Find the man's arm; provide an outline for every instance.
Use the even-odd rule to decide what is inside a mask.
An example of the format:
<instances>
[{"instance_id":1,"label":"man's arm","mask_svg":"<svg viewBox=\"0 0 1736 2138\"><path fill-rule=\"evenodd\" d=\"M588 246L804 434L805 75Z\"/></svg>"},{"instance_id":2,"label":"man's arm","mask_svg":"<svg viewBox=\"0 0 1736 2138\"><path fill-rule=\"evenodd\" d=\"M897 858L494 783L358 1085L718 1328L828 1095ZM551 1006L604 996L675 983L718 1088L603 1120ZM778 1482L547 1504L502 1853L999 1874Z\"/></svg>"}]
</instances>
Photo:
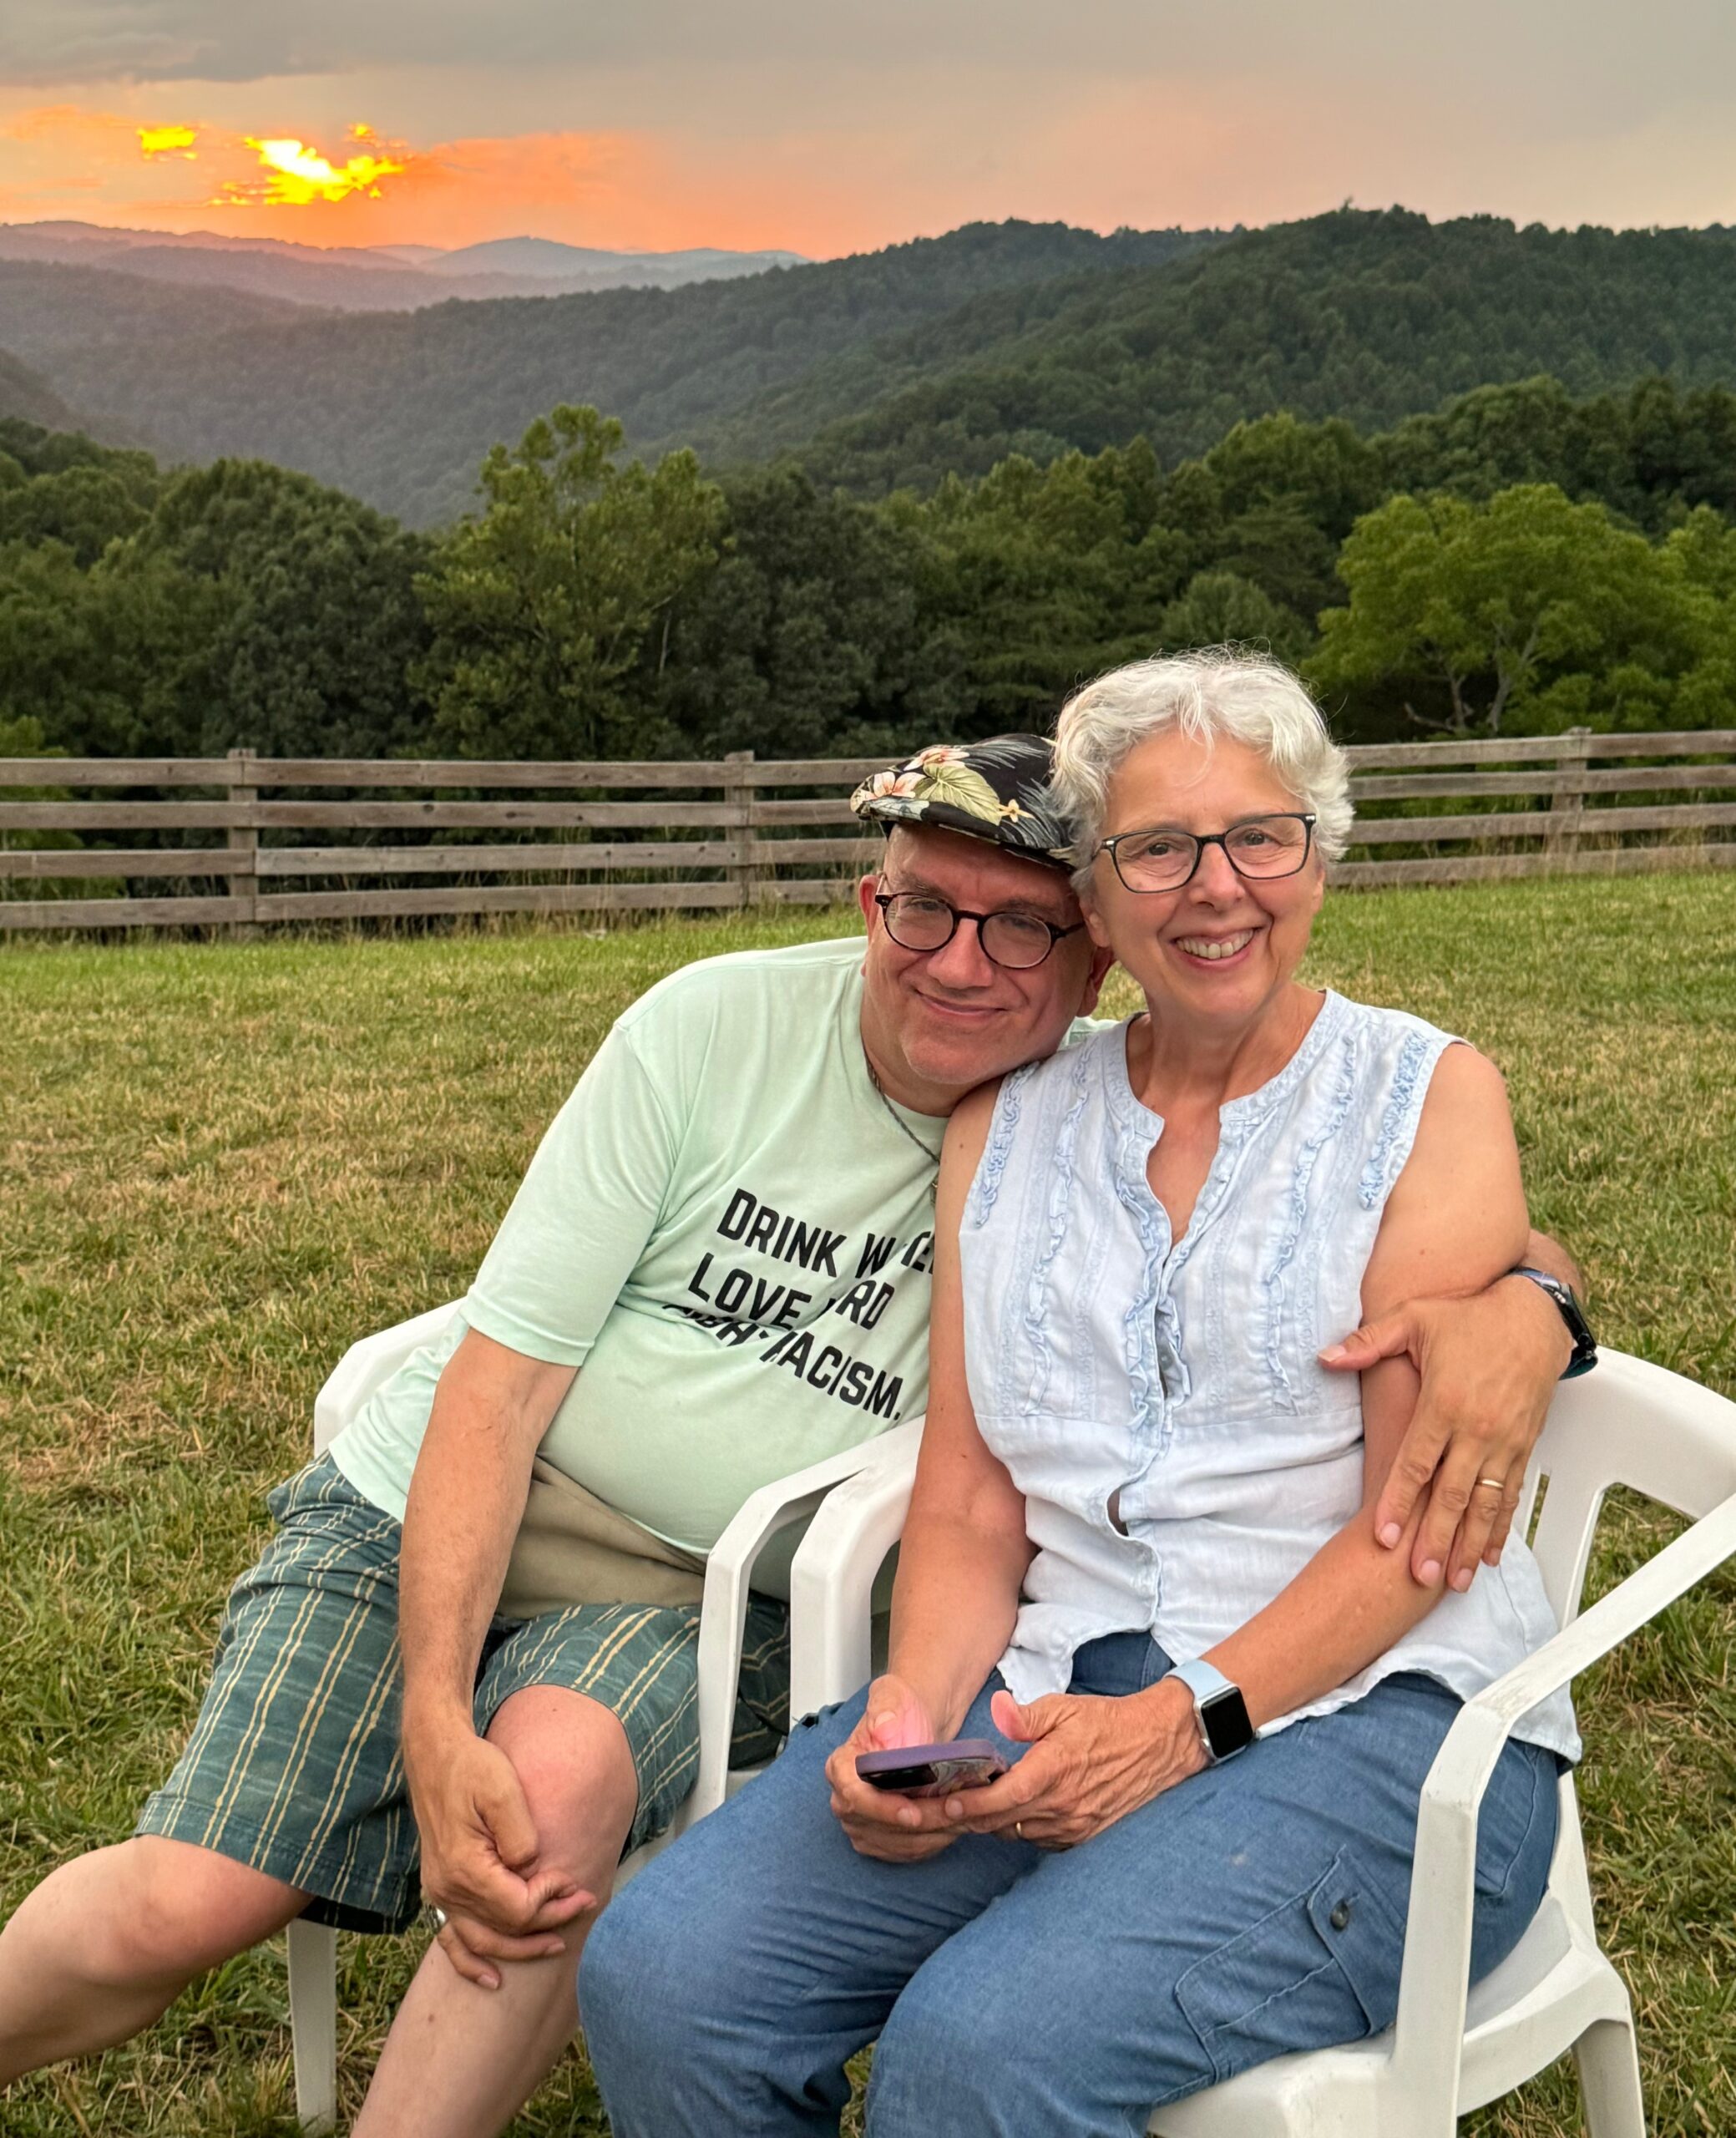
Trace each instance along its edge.
<instances>
[{"instance_id":1,"label":"man's arm","mask_svg":"<svg viewBox=\"0 0 1736 2138\"><path fill-rule=\"evenodd\" d=\"M1467 1588L1479 1563L1496 1564L1507 1538L1528 1462L1573 1346L1555 1304L1528 1278L1506 1276L1470 1297L1418 1299L1371 1320L1321 1354L1322 1363L1334 1370L1362 1371L1383 1359L1408 1356L1421 1377L1421 1387L1408 1432L1388 1474L1374 1516L1377 1537L1389 1549L1398 1546L1420 1497L1427 1492L1430 1502L1411 1550L1411 1568L1417 1581L1432 1585L1445 1566L1452 1587ZM1559 1243L1532 1229L1525 1259L1582 1291L1582 1274ZM1479 1477L1502 1479L1501 1497L1475 1490Z\"/></svg>"},{"instance_id":2,"label":"man's arm","mask_svg":"<svg viewBox=\"0 0 1736 2138\"><path fill-rule=\"evenodd\" d=\"M560 1948L558 1931L590 1902L554 1873L534 1873L539 1842L511 1761L474 1732L472 1695L478 1658L525 1505L534 1453L576 1370L532 1359L469 1330L443 1371L409 1490L402 1542L399 1631L404 1670L403 1753L412 1807L420 1836L423 1892L449 1916L441 1937L455 1966L472 1980L498 1987L493 1961L541 1957Z\"/></svg>"}]
</instances>

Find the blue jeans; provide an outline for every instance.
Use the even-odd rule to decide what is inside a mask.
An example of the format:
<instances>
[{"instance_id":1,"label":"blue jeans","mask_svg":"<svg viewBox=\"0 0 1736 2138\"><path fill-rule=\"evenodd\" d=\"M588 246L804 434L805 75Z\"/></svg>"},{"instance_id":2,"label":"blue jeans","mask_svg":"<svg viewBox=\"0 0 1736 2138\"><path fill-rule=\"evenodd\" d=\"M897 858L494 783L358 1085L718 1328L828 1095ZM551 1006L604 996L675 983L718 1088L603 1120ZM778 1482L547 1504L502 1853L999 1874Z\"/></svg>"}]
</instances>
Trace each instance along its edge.
<instances>
[{"instance_id":1,"label":"blue jeans","mask_svg":"<svg viewBox=\"0 0 1736 2138\"><path fill-rule=\"evenodd\" d=\"M587 2043L615 2138L784 2138L836 2130L848 2092L845 2060L878 2035L866 2120L873 2138L1028 2138L1028 2134L1140 2134L1153 2108L1285 2051L1328 2045L1385 2029L1395 2015L1420 1789L1459 1705L1434 1681L1405 1674L1330 1716L1299 1722L1163 1794L1075 1850L1054 1853L1015 1840L969 1835L920 1865L889 1865L856 1853L830 1813L823 1763L861 1716L863 1695L799 1728L772 1770L649 1867L604 1913L585 1950L579 1993ZM1478 1838L1472 1979L1511 1952L1543 1897L1557 1825L1556 1761L1551 1752L1516 1742L1503 1752L1483 1805ZM1126 1695L1163 1675L1169 1659L1142 1634L1094 1641L1075 1659L1073 1691ZM998 1673L973 1705L959 1735L1000 1739L988 1712Z\"/></svg>"}]
</instances>

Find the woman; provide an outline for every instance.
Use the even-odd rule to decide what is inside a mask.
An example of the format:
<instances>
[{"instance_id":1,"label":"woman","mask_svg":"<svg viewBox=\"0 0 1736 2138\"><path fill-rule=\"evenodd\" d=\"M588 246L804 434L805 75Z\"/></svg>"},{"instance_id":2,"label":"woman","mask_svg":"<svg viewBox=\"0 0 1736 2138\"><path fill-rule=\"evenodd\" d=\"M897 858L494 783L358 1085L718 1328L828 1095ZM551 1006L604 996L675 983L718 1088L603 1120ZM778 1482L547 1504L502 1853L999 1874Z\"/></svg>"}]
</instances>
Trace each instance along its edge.
<instances>
[{"instance_id":1,"label":"woman","mask_svg":"<svg viewBox=\"0 0 1736 2138\"><path fill-rule=\"evenodd\" d=\"M583 2014L617 2138L836 2130L847 2055L879 2034L867 2118L871 2135L1141 2132L1152 2108L1277 2054L1361 2036L1394 2017L1420 1787L1459 1706L1554 1630L1533 1560L1516 1543L1465 1589L1425 1588L1372 1534L1372 1512L1416 1392L1408 1362L1386 1362L1347 1387L1315 1360L1328 1335L1409 1296L1477 1289L1521 1259L1527 1224L1503 1085L1488 1061L1415 1019L1309 988L1295 977L1350 817L1344 762L1298 682L1269 661L1218 653L1133 664L1091 685L1061 715L1056 790L1081 830L1079 889L1091 930L1143 990L1145 1013L969 1099L949 1124L939 1193L930 1409L895 1592L889 1669L858 1699L797 1733L772 1773L689 1838L672 1875L605 1918L585 1964ZM1527 1716L1498 1763L1480 1822L1473 1972L1483 1974L1514 1946L1543 1894L1556 1832L1557 1766L1578 1750L1565 1695ZM994 1739L1011 1771L940 1801L875 1793L857 1773L862 1754L959 1737ZM635 2051L634 2014L660 2008L687 2015L674 2054Z\"/></svg>"}]
</instances>

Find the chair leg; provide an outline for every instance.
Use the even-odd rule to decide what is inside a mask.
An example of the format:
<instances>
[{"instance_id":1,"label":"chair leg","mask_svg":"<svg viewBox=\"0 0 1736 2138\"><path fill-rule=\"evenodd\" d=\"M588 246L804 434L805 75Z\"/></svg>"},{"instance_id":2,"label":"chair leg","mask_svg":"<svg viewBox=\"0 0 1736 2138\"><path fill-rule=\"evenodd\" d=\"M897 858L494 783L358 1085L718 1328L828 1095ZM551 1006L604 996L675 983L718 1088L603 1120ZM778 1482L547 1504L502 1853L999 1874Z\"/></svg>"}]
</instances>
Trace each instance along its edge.
<instances>
[{"instance_id":1,"label":"chair leg","mask_svg":"<svg viewBox=\"0 0 1736 2138\"><path fill-rule=\"evenodd\" d=\"M1646 2138L1646 2128L1635 2034L1631 2019L1601 2021L1590 2027L1575 2045L1574 2054L1581 2085L1585 2124L1591 2138Z\"/></svg>"},{"instance_id":2,"label":"chair leg","mask_svg":"<svg viewBox=\"0 0 1736 2138\"><path fill-rule=\"evenodd\" d=\"M337 2102L337 1952L335 1932L329 1927L297 1920L287 1926L289 1989L296 2109L301 2125L310 2133L331 2131L335 2126Z\"/></svg>"}]
</instances>

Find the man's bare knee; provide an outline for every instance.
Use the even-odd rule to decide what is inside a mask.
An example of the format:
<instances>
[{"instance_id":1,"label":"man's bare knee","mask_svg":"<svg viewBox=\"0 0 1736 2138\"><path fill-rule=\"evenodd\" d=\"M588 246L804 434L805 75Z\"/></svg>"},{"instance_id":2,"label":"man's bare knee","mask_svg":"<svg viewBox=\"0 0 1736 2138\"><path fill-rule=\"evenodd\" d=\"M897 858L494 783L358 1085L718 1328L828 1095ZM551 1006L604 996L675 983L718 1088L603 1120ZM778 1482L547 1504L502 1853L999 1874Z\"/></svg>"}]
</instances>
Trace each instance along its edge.
<instances>
[{"instance_id":1,"label":"man's bare knee","mask_svg":"<svg viewBox=\"0 0 1736 2138\"><path fill-rule=\"evenodd\" d=\"M513 1761L542 1843L545 1861L558 1856L612 1856L625 1842L638 1801L637 1776L625 1729L613 1711L585 1695L557 1687L532 1687L511 1695L497 1712L486 1734Z\"/></svg>"}]
</instances>

